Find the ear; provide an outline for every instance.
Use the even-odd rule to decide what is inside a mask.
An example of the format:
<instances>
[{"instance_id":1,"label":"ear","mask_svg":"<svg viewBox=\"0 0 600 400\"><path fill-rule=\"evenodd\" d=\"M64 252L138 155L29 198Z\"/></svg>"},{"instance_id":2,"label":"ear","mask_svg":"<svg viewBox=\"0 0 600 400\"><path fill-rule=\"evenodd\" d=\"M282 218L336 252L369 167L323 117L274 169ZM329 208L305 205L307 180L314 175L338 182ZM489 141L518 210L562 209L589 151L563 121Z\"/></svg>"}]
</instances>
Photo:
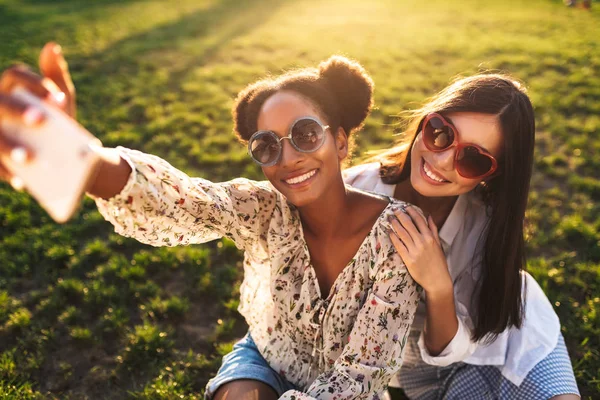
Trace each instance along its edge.
<instances>
[{"instance_id":1,"label":"ear","mask_svg":"<svg viewBox=\"0 0 600 400\"><path fill-rule=\"evenodd\" d=\"M334 138L339 160L341 161L345 159L348 155L348 139L347 135L345 131L342 127L339 127Z\"/></svg>"}]
</instances>

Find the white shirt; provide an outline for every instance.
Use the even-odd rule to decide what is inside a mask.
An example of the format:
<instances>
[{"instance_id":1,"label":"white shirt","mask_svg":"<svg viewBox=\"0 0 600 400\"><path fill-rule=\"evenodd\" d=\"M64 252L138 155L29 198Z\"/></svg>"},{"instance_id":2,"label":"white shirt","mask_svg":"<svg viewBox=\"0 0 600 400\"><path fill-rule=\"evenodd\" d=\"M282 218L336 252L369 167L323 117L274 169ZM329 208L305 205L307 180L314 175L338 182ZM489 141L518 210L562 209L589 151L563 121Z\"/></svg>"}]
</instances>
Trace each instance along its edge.
<instances>
[{"instance_id":1,"label":"white shirt","mask_svg":"<svg viewBox=\"0 0 600 400\"><path fill-rule=\"evenodd\" d=\"M400 208L406 204L392 199L377 220L352 259L337 277L326 297L322 296L304 236L298 210L267 182L256 182L241 178L219 184L198 178L191 178L158 157L119 147L120 154L131 166L132 172L126 185L119 194L108 200L95 198L102 215L115 226L116 232L154 246L169 246L203 243L226 235L245 251L244 280L240 288L241 299L239 311L245 318L258 349L274 370L301 389L287 391L279 398L288 400L329 399L379 399L390 380L401 369L403 351L419 300L419 290L393 246L388 234L390 227L388 217L393 215L394 208Z\"/></svg>"},{"instance_id":2,"label":"white shirt","mask_svg":"<svg viewBox=\"0 0 600 400\"><path fill-rule=\"evenodd\" d=\"M431 356L425 347L422 332L419 341L419 347L423 361L431 365L444 366L461 361L471 364L497 366L505 377L518 387L534 366L548 355L556 346L560 330L559 319L549 301L536 281L526 272L522 273L526 289L525 317L521 329L511 328L502 332L492 343L472 342L471 337L473 323L468 311L470 302L480 279L481 269L481 249L477 246L488 221L485 204L472 193L468 193L459 196L454 206L439 233L451 277L453 281L456 307L459 327L455 336L445 349L437 356ZM343 172L345 181L355 187L391 196L394 194L395 186L383 183L379 176L379 163L371 163L353 167ZM413 329L422 330L425 317L425 306L419 305Z\"/></svg>"}]
</instances>

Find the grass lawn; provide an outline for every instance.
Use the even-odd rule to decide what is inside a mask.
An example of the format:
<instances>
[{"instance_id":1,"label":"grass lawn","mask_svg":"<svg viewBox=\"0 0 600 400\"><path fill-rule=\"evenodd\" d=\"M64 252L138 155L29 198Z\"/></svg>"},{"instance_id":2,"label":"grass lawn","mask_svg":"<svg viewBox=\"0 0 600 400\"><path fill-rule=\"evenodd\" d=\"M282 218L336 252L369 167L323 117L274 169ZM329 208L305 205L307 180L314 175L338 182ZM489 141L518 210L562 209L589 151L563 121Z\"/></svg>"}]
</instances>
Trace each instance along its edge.
<instances>
[{"instance_id":1,"label":"grass lawn","mask_svg":"<svg viewBox=\"0 0 600 400\"><path fill-rule=\"evenodd\" d=\"M417 105L446 85L453 77L488 70L507 71L527 84L536 110L537 138L534 176L527 221L528 267L548 295L562 321L562 328L584 399L600 397L600 139L600 4L594 4L591 11L565 7L560 0L501 1L333 0L198 0L156 1L0 0L0 69L20 60L35 66L38 52L47 40L62 43L78 90L79 120L108 146L123 145L160 155L189 173L220 181L241 175L252 178L262 177L232 133L230 110L235 93L256 78L297 66L312 65L336 52L361 60L376 82L376 108L357 140L357 154L389 146L400 129L396 115ZM217 371L221 357L244 332L244 323L236 312L241 271L240 254L230 242L222 241L200 246L154 249L116 235L87 198L75 220L63 226L55 225L27 194L16 194L5 184L0 184L0 398L143 399L201 398L206 381Z\"/></svg>"}]
</instances>

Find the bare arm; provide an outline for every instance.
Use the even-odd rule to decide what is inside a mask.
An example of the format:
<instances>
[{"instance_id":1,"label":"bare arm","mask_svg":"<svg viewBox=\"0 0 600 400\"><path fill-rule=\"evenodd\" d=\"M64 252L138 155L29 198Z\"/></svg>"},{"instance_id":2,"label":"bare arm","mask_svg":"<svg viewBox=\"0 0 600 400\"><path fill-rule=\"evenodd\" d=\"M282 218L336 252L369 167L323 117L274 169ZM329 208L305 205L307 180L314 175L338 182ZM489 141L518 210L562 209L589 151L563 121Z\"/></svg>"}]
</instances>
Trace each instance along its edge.
<instances>
[{"instance_id":1,"label":"bare arm","mask_svg":"<svg viewBox=\"0 0 600 400\"><path fill-rule=\"evenodd\" d=\"M391 238L414 280L423 287L426 295L427 311L424 335L425 346L430 355L435 357L441 353L457 334L459 325L454 303L453 284L448 269L446 259L443 253L437 229L430 216L428 220L412 206L407 206L405 212L395 211L396 218L392 223L393 231Z\"/></svg>"},{"instance_id":2,"label":"bare arm","mask_svg":"<svg viewBox=\"0 0 600 400\"><path fill-rule=\"evenodd\" d=\"M28 108L14 99L7 97L15 87L20 86L25 88L34 95L51 102L70 116L74 118L76 113L75 90L69 71L67 63L62 54L61 47L55 43L47 43L40 55L40 69L43 76L38 75L26 68L21 66L12 67L3 72L0 81L0 117L23 118L27 124L26 116ZM112 149L98 149L101 159L96 171L97 175L88 188L88 193L101 198L108 199L119 193L124 187L131 172L129 165ZM17 144L7 142L2 136L0 131L0 152L9 154L16 148ZM12 177L6 168L0 164L0 179L10 181Z\"/></svg>"},{"instance_id":3,"label":"bare arm","mask_svg":"<svg viewBox=\"0 0 600 400\"><path fill-rule=\"evenodd\" d=\"M452 285L442 291L434 293L426 293L426 305L427 309L424 333L424 339L425 345L430 355L437 356L445 349L455 336L458 330L458 319L456 313L454 301L454 297Z\"/></svg>"},{"instance_id":4,"label":"bare arm","mask_svg":"<svg viewBox=\"0 0 600 400\"><path fill-rule=\"evenodd\" d=\"M97 168L97 176L91 183L88 189L88 193L94 196L107 200L120 193L125 186L131 173L131 168L127 162L121 158L117 151L113 149L100 148L96 150L100 156L100 162Z\"/></svg>"}]
</instances>

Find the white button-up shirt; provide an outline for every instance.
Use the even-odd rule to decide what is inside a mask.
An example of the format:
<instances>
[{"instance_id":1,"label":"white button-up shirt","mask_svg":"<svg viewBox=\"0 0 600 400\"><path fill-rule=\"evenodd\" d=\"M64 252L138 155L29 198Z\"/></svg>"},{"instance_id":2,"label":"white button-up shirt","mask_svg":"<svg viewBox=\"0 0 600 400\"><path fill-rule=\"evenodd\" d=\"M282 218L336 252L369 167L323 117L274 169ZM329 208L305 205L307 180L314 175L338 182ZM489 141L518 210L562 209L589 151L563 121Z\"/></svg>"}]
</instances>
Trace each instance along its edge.
<instances>
[{"instance_id":1,"label":"white button-up shirt","mask_svg":"<svg viewBox=\"0 0 600 400\"><path fill-rule=\"evenodd\" d=\"M481 249L477 245L484 232L488 219L485 204L473 193L467 193L459 196L454 206L439 233L451 277L453 281L456 307L459 327L455 336L445 349L437 356L430 355L425 347L422 333L418 342L422 360L430 365L445 366L459 361L477 365L493 365L498 367L506 378L516 385L520 385L531 369L555 348L560 331L560 324L554 309L538 284L528 273L524 272L525 317L521 329L511 328L504 331L492 343L472 342L471 337L473 325L469 312L472 297L479 283L481 272ZM379 175L379 163L371 163L353 167L344 171L344 180L356 188L393 196L396 186L383 183ZM413 328L422 331L426 309L422 304L418 309Z\"/></svg>"}]
</instances>

